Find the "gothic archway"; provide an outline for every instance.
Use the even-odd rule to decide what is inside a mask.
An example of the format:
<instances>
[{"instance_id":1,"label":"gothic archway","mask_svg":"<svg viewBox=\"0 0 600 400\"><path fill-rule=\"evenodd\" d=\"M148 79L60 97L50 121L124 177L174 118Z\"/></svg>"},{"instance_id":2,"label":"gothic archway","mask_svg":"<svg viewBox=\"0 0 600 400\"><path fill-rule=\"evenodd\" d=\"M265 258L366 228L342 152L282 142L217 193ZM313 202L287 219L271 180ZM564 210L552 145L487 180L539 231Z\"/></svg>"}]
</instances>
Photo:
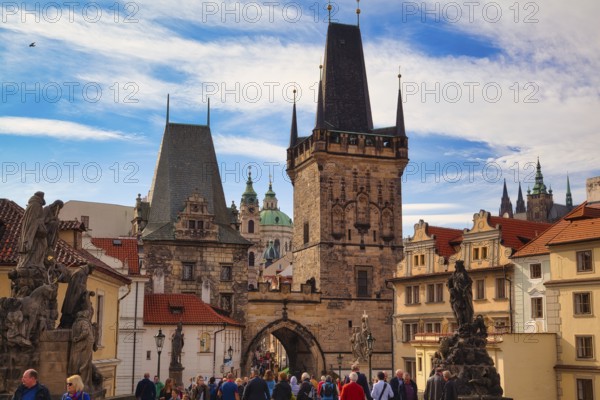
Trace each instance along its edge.
<instances>
[{"instance_id":1,"label":"gothic archway","mask_svg":"<svg viewBox=\"0 0 600 400\"><path fill-rule=\"evenodd\" d=\"M321 375L325 368L325 360L322 348L310 330L305 327L296 321L287 319L280 319L270 323L261 330L252 339L242 355L241 364L244 374L248 374L252 367L253 356L260 344L263 338L269 335L273 335L281 344L284 348L287 354L289 371L291 374L299 376L302 372L308 372L315 375Z\"/></svg>"}]
</instances>

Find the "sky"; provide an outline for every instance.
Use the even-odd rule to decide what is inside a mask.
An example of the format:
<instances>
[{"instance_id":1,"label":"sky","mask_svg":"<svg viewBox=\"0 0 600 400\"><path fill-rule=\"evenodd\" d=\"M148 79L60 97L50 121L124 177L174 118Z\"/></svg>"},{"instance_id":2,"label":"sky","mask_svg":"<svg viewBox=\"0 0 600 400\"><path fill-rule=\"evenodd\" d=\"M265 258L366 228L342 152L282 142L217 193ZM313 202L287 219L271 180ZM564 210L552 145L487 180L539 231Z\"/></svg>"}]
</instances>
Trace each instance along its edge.
<instances>
[{"instance_id":1,"label":"sky","mask_svg":"<svg viewBox=\"0 0 600 400\"><path fill-rule=\"evenodd\" d=\"M9 198L24 206L33 192L43 190L47 199L96 201L133 206L138 193L148 194L165 125L166 97L170 93L170 121L205 125L210 97L210 121L227 203L238 202L244 189L248 166L252 168L256 191L262 199L271 175L281 210L293 217L292 187L285 171L294 87L297 91L299 136L308 136L314 126L317 86L328 21L357 24L356 1L335 1L329 17L326 1L165 1L97 2L80 0L72 2L0 2L0 198ZM411 234L419 219L438 226L471 228L473 214L482 209L498 214L504 178L514 207L520 181L524 192L533 186L536 162L539 156L546 185L553 189L555 202L564 204L568 174L575 204L585 201L585 179L600 175L597 158L600 145L600 37L597 26L600 2L587 0L569 4L556 0L532 1L480 1L458 2L362 0L360 22L375 127L394 126L400 70L410 160L402 179L404 237Z\"/></svg>"}]
</instances>

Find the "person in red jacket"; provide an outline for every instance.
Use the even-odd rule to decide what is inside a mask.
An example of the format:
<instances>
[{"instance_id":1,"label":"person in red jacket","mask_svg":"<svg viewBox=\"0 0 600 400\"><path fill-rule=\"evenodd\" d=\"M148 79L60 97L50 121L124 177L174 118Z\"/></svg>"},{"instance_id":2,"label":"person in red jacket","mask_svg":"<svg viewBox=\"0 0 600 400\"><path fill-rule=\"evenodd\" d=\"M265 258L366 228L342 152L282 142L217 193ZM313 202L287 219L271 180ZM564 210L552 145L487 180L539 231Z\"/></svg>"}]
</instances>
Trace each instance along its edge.
<instances>
[{"instance_id":1,"label":"person in red jacket","mask_svg":"<svg viewBox=\"0 0 600 400\"><path fill-rule=\"evenodd\" d=\"M366 399L364 391L362 387L358 383L357 385L358 375L356 372L352 372L349 376L350 382L342 387L342 391L340 396L340 400L364 400Z\"/></svg>"}]
</instances>

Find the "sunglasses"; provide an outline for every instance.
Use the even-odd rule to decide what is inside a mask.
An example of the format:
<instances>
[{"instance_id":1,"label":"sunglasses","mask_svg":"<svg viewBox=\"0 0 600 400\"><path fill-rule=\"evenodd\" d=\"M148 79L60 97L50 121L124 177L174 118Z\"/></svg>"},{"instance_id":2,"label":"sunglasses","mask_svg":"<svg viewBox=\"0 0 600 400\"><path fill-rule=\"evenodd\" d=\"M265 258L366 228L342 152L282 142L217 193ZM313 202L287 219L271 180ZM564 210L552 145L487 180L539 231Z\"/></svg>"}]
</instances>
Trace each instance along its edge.
<instances>
[{"instance_id":1,"label":"sunglasses","mask_svg":"<svg viewBox=\"0 0 600 400\"><path fill-rule=\"evenodd\" d=\"M73 384L74 383L67 382L66 386L67 385L68 386L72 386Z\"/></svg>"}]
</instances>

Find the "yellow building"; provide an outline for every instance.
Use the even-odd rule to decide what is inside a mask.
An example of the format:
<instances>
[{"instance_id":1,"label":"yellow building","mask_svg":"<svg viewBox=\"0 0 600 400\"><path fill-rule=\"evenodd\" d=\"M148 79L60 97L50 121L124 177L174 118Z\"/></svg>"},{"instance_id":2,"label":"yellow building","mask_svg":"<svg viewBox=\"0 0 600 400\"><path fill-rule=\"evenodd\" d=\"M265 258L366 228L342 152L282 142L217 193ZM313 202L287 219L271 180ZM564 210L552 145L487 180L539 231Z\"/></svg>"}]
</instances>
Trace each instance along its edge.
<instances>
[{"instance_id":1,"label":"yellow building","mask_svg":"<svg viewBox=\"0 0 600 400\"><path fill-rule=\"evenodd\" d=\"M80 222L74 221L62 221L56 249L57 261L74 270L89 263L94 264L95 269L86 282L88 290L94 291L95 295L92 299L94 314L92 321L97 323L99 328L98 349L93 356L94 363L104 378L104 387L106 391L106 397L114 395L116 365L120 362L117 357L119 301L118 292L119 288L129 284L130 279L116 271L84 250L81 245L81 234L84 228ZM17 245L24 210L18 204L6 199L0 199L0 297L11 297L10 281L7 276L10 270L14 269L18 260ZM52 386L49 375L64 374L58 379L61 388L50 387L53 394L56 390L64 390L64 380L66 372L53 369L45 374L44 382ZM59 311L64 299L67 284L59 284L58 297ZM44 365L40 365L40 374L42 374ZM43 364L47 360L41 360Z\"/></svg>"},{"instance_id":2,"label":"yellow building","mask_svg":"<svg viewBox=\"0 0 600 400\"><path fill-rule=\"evenodd\" d=\"M436 347L440 336L453 334L457 325L450 306L446 283L453 270L455 260L463 260L473 282L473 297L475 313L483 315L492 334L511 332L512 320L512 291L510 283L512 279L513 265L509 257L517 250L551 225L491 216L489 212L482 210L474 215L471 229L460 230L430 226L422 220L415 227L414 236L405 241L404 258L398 265L395 278L391 279L395 289L394 310L394 368L405 370L415 377L418 386L422 391L431 368L430 354L422 350L419 358L415 349L423 346Z\"/></svg>"},{"instance_id":3,"label":"yellow building","mask_svg":"<svg viewBox=\"0 0 600 400\"><path fill-rule=\"evenodd\" d=\"M600 358L597 350L600 324L595 314L600 308L600 202L587 202L577 207L555 224L539 238L515 255L526 256L533 252L549 254L550 260L551 279L545 283L547 308L548 331L557 333L557 361L555 367L558 398L563 399L591 400L597 398L600 393Z\"/></svg>"}]
</instances>

